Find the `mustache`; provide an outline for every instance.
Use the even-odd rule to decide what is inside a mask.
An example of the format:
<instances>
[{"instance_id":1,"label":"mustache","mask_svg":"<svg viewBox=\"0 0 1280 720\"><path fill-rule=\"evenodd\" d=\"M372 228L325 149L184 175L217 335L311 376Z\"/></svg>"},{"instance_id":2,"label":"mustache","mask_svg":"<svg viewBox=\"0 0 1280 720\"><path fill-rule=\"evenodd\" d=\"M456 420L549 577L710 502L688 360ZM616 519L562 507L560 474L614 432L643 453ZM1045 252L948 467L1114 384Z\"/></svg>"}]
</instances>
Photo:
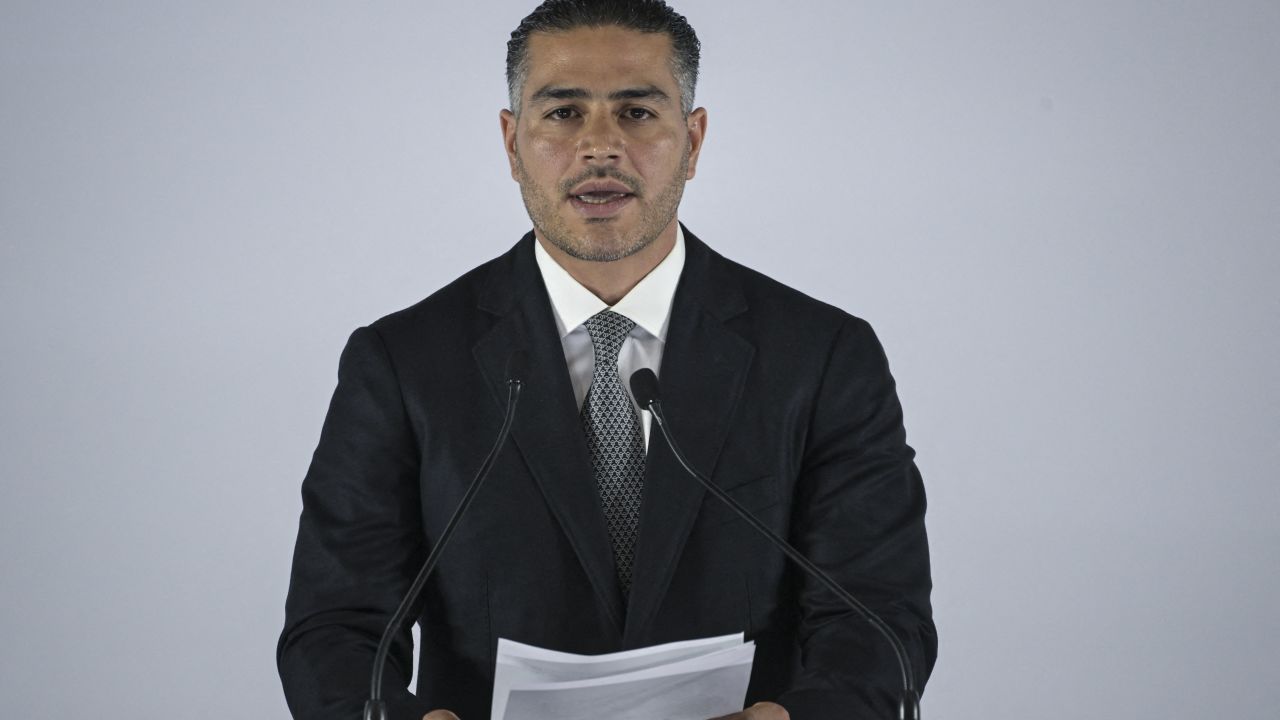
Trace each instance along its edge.
<instances>
[{"instance_id":1,"label":"mustache","mask_svg":"<svg viewBox=\"0 0 1280 720\"><path fill-rule=\"evenodd\" d=\"M567 195L577 186L589 180L610 178L626 185L632 194L638 196L643 196L643 184L639 179L610 167L600 167L583 173L562 183L562 194Z\"/></svg>"}]
</instances>

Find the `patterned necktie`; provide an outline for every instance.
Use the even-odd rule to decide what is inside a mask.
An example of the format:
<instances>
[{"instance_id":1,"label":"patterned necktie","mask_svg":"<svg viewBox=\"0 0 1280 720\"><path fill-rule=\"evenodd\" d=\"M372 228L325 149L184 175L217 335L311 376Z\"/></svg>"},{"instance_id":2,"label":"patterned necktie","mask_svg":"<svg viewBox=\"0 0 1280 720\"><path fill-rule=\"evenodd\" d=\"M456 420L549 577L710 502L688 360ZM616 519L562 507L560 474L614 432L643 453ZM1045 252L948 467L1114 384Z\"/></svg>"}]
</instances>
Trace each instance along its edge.
<instances>
[{"instance_id":1,"label":"patterned necktie","mask_svg":"<svg viewBox=\"0 0 1280 720\"><path fill-rule=\"evenodd\" d=\"M581 411L581 419L611 540L618 574L624 594L629 592L643 486L645 451L641 423L619 377L618 358L623 341L636 323L610 310L604 310L584 322L590 336L594 353L594 369L591 384Z\"/></svg>"}]
</instances>

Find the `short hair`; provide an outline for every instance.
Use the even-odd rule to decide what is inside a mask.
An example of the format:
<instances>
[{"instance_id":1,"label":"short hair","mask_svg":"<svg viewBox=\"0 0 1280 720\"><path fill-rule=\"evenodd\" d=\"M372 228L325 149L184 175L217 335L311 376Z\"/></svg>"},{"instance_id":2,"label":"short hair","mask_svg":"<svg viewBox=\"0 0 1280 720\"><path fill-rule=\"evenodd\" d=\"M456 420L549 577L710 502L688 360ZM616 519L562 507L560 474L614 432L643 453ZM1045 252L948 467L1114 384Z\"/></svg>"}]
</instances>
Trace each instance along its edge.
<instances>
[{"instance_id":1,"label":"short hair","mask_svg":"<svg viewBox=\"0 0 1280 720\"><path fill-rule=\"evenodd\" d=\"M676 12L662 0L545 0L518 25L507 44L506 73L511 111L519 116L521 95L528 73L528 42L531 34L537 32L555 33L582 27L601 27L614 26L649 33L664 33L672 39L672 71L680 91L682 112L686 116L692 111L700 57L700 43L695 32L684 16Z\"/></svg>"}]
</instances>

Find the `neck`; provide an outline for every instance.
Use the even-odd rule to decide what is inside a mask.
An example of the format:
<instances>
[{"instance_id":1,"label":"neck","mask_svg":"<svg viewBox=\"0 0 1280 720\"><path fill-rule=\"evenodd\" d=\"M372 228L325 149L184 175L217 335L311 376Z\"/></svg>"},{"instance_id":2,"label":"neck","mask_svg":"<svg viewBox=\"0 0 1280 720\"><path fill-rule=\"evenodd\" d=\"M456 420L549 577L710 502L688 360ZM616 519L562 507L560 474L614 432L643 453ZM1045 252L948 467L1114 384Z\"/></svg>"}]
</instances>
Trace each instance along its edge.
<instances>
[{"instance_id":1,"label":"neck","mask_svg":"<svg viewBox=\"0 0 1280 720\"><path fill-rule=\"evenodd\" d=\"M534 232L537 240L552 258L579 283L611 307L619 301L659 264L665 259L675 245L677 220L673 219L671 223L653 242L634 254L612 261L589 261L573 257L545 239L540 232Z\"/></svg>"}]
</instances>

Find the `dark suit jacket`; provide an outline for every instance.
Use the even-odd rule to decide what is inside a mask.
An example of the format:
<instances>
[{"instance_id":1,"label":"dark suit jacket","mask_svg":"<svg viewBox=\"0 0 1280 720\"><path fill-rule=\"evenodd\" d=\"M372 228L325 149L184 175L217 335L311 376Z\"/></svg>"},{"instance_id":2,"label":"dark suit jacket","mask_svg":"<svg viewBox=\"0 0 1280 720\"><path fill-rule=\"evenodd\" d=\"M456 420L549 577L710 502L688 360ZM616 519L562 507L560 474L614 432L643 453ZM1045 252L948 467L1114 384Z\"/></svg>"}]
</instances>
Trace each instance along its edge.
<instances>
[{"instance_id":1,"label":"dark suit jacket","mask_svg":"<svg viewBox=\"0 0 1280 720\"><path fill-rule=\"evenodd\" d=\"M342 355L336 389L302 491L303 505L277 665L295 717L357 719L367 694L371 660L381 632L497 435L506 398L504 366L511 351L523 347L529 359L527 382L509 441L427 586L418 616L422 629L417 698L406 691L412 650L408 631L393 645L385 691L395 719L417 720L430 708L449 708L466 720L487 720L498 637L572 652L593 654L742 631L758 645L747 701L777 700L797 719L890 717L901 674L887 643L824 589L818 587L684 473L656 431L650 443L630 600L621 595L570 379L529 233L511 250L415 305L353 332ZM901 638L922 685L936 657L922 483L905 440L901 410L881 346L867 323L721 257L686 230L687 256L673 305L660 376L666 416L690 461L879 613Z\"/></svg>"}]
</instances>

